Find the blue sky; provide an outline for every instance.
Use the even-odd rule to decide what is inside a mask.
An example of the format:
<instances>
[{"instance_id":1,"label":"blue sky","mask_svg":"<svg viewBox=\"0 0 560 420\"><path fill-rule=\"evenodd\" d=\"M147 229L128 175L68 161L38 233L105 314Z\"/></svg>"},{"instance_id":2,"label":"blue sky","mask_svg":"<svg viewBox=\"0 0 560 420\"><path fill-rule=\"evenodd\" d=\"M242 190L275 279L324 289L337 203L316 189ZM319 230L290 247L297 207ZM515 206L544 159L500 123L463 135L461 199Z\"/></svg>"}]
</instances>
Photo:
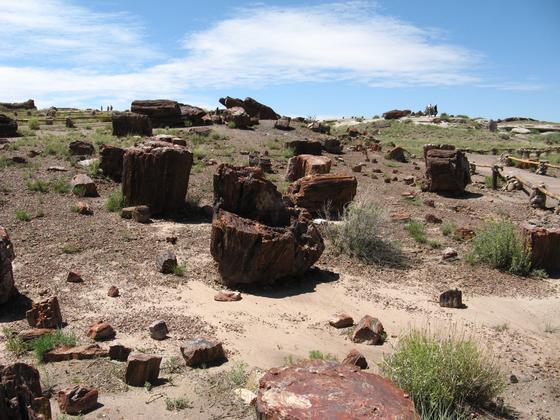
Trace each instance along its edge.
<instances>
[{"instance_id":1,"label":"blue sky","mask_svg":"<svg viewBox=\"0 0 560 420\"><path fill-rule=\"evenodd\" d=\"M0 102L34 98L40 107L57 106L97 107L110 104L124 110L133 99L170 98L199 106L216 107L219 96L253 97L271 106L281 114L296 116L372 116L393 108L423 109L427 103L436 103L442 112L496 118L517 115L560 121L560 2L555 0L470 1L466 2L385 0L371 1L273 1L247 2L162 0L158 2L139 0L0 0Z\"/></svg>"}]
</instances>

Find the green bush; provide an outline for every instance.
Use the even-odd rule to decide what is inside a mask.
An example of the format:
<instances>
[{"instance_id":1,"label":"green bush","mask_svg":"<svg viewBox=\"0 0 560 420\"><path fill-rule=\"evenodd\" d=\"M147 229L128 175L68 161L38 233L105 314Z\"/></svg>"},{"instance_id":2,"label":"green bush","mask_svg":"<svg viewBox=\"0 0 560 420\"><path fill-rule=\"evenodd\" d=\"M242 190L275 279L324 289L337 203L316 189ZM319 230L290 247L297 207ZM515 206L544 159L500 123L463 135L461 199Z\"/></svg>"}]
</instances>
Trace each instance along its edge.
<instances>
[{"instance_id":1,"label":"green bush","mask_svg":"<svg viewBox=\"0 0 560 420\"><path fill-rule=\"evenodd\" d=\"M34 352L36 359L41 363L44 359L44 355L49 351L61 345L74 346L76 345L77 341L76 337L72 334L66 334L59 329L56 329L53 333L45 335L33 340L29 344L29 348Z\"/></svg>"},{"instance_id":2,"label":"green bush","mask_svg":"<svg viewBox=\"0 0 560 420\"><path fill-rule=\"evenodd\" d=\"M233 121L229 121L227 124L227 126L228 128L233 129L237 128L237 126L235 122Z\"/></svg>"},{"instance_id":3,"label":"green bush","mask_svg":"<svg viewBox=\"0 0 560 420\"><path fill-rule=\"evenodd\" d=\"M54 191L60 194L68 193L71 189L69 184L65 179L59 178L57 179L51 180L51 185Z\"/></svg>"},{"instance_id":4,"label":"green bush","mask_svg":"<svg viewBox=\"0 0 560 420\"><path fill-rule=\"evenodd\" d=\"M169 411L179 411L188 408L192 407L192 404L188 399L184 398L172 398L166 397L168 398L165 398L166 409Z\"/></svg>"},{"instance_id":5,"label":"green bush","mask_svg":"<svg viewBox=\"0 0 560 420\"><path fill-rule=\"evenodd\" d=\"M39 120L35 117L33 117L29 119L28 123L29 129L34 130L38 130L40 129L40 125Z\"/></svg>"},{"instance_id":6,"label":"green bush","mask_svg":"<svg viewBox=\"0 0 560 420\"><path fill-rule=\"evenodd\" d=\"M422 223L417 221L412 220L405 225L405 229L416 242L423 243L427 243L427 239L425 231L425 227Z\"/></svg>"},{"instance_id":7,"label":"green bush","mask_svg":"<svg viewBox=\"0 0 560 420\"><path fill-rule=\"evenodd\" d=\"M15 209L15 215L18 220L27 222L31 220L31 217L27 211L21 209L17 209L16 211Z\"/></svg>"},{"instance_id":8,"label":"green bush","mask_svg":"<svg viewBox=\"0 0 560 420\"><path fill-rule=\"evenodd\" d=\"M49 191L49 184L45 181L38 179L34 179L27 182L27 186L30 191L46 193Z\"/></svg>"},{"instance_id":9,"label":"green bush","mask_svg":"<svg viewBox=\"0 0 560 420\"><path fill-rule=\"evenodd\" d=\"M515 225L509 221L504 220L502 221L493 221L488 223L482 228L477 233L471 242L472 248L466 259L472 263L481 262L503 271L508 271L513 274L524 276L528 275L531 270L530 252Z\"/></svg>"},{"instance_id":10,"label":"green bush","mask_svg":"<svg viewBox=\"0 0 560 420\"><path fill-rule=\"evenodd\" d=\"M487 402L496 396L505 389L505 383L499 369L485 352L481 351L473 340L459 335L454 331L444 336L439 336L424 330L413 330L400 339L393 354L384 358L381 367L381 372L389 378L410 395L423 418L457 418L453 414L460 413L463 406L467 404L476 406Z\"/></svg>"},{"instance_id":11,"label":"green bush","mask_svg":"<svg viewBox=\"0 0 560 420\"><path fill-rule=\"evenodd\" d=\"M111 212L120 212L124 206L124 197L122 192L119 188L119 190L115 191L109 195L105 204L106 209Z\"/></svg>"}]
</instances>

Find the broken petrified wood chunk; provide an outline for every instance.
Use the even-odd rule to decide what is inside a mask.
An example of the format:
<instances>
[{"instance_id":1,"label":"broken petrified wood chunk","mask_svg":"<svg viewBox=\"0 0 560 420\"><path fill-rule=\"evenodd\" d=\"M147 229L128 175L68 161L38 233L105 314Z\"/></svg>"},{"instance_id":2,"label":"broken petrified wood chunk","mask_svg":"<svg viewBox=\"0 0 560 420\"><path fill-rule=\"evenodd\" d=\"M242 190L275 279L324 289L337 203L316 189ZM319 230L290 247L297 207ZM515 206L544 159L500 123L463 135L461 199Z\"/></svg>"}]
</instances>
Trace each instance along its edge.
<instances>
[{"instance_id":1,"label":"broken petrified wood chunk","mask_svg":"<svg viewBox=\"0 0 560 420\"><path fill-rule=\"evenodd\" d=\"M335 315L328 321L330 325L336 328L345 328L353 326L354 322L353 318L349 315L345 313L339 313Z\"/></svg>"},{"instance_id":2,"label":"broken petrified wood chunk","mask_svg":"<svg viewBox=\"0 0 560 420\"><path fill-rule=\"evenodd\" d=\"M57 297L51 297L39 302L34 302L31 309L26 312L26 317L28 322L31 327L44 328L54 328L61 327L63 323L61 312Z\"/></svg>"},{"instance_id":3,"label":"broken petrified wood chunk","mask_svg":"<svg viewBox=\"0 0 560 420\"><path fill-rule=\"evenodd\" d=\"M162 127L160 128L171 127L184 126L181 113L181 110L178 102L171 100L164 99L160 100L136 100L131 103L131 112L148 116L152 127Z\"/></svg>"},{"instance_id":4,"label":"broken petrified wood chunk","mask_svg":"<svg viewBox=\"0 0 560 420\"><path fill-rule=\"evenodd\" d=\"M117 344L115 345L111 345L109 348L109 358L112 360L121 361L123 362L127 361L128 357L131 353L132 349L125 346L123 345Z\"/></svg>"},{"instance_id":5,"label":"broken petrified wood chunk","mask_svg":"<svg viewBox=\"0 0 560 420\"><path fill-rule=\"evenodd\" d=\"M112 123L113 135L120 137L139 135L140 136L152 136L152 126L148 116L132 112L114 112L111 117Z\"/></svg>"},{"instance_id":6,"label":"broken petrified wood chunk","mask_svg":"<svg viewBox=\"0 0 560 420\"><path fill-rule=\"evenodd\" d=\"M71 346L60 346L45 353L44 358L44 362L57 362L71 360L85 360L108 356L108 351L102 348L97 344L91 344L93 345Z\"/></svg>"},{"instance_id":7,"label":"broken petrified wood chunk","mask_svg":"<svg viewBox=\"0 0 560 420\"><path fill-rule=\"evenodd\" d=\"M352 336L352 341L359 343L365 342L367 344L374 345L378 345L383 344L385 337L385 332L383 326L379 320L368 315L365 315L359 322L356 327Z\"/></svg>"},{"instance_id":8,"label":"broken petrified wood chunk","mask_svg":"<svg viewBox=\"0 0 560 420\"><path fill-rule=\"evenodd\" d=\"M167 250L157 256L156 261L156 266L158 271L164 274L170 274L174 271L178 264L177 259L174 253L169 250Z\"/></svg>"},{"instance_id":9,"label":"broken petrified wood chunk","mask_svg":"<svg viewBox=\"0 0 560 420\"><path fill-rule=\"evenodd\" d=\"M307 175L326 174L330 172L332 161L331 159L325 156L303 155L298 155L289 159L286 176L286 180L292 182Z\"/></svg>"},{"instance_id":10,"label":"broken petrified wood chunk","mask_svg":"<svg viewBox=\"0 0 560 420\"><path fill-rule=\"evenodd\" d=\"M53 333L53 329L43 328L34 328L32 329L20 331L17 335L18 338L25 342L31 341L35 339L39 338L45 335Z\"/></svg>"},{"instance_id":11,"label":"broken petrified wood chunk","mask_svg":"<svg viewBox=\"0 0 560 420\"><path fill-rule=\"evenodd\" d=\"M560 228L550 228L541 227L528 223L523 223L522 229L525 240L530 250L533 267L545 269L550 273L556 273L560 271Z\"/></svg>"},{"instance_id":12,"label":"broken petrified wood chunk","mask_svg":"<svg viewBox=\"0 0 560 420\"><path fill-rule=\"evenodd\" d=\"M352 366L356 366L360 368L361 369L367 369L368 367L368 363L366 359L358 350L354 349L348 353L348 354L342 362L342 364Z\"/></svg>"},{"instance_id":13,"label":"broken petrified wood chunk","mask_svg":"<svg viewBox=\"0 0 560 420\"><path fill-rule=\"evenodd\" d=\"M100 156L99 167L102 171L104 176L108 177L117 182L120 182L122 178L122 172L125 149L109 145L102 145L100 149Z\"/></svg>"},{"instance_id":14,"label":"broken petrified wood chunk","mask_svg":"<svg viewBox=\"0 0 560 420\"><path fill-rule=\"evenodd\" d=\"M234 291L222 290L215 295L214 298L215 301L224 302L229 302L238 301L242 299L241 293L237 291Z\"/></svg>"},{"instance_id":15,"label":"broken petrified wood chunk","mask_svg":"<svg viewBox=\"0 0 560 420\"><path fill-rule=\"evenodd\" d=\"M150 335L152 339L159 340L163 340L166 338L169 331L168 330L167 324L162 320L158 320L149 325L149 329Z\"/></svg>"},{"instance_id":16,"label":"broken petrified wood chunk","mask_svg":"<svg viewBox=\"0 0 560 420\"><path fill-rule=\"evenodd\" d=\"M82 197L97 197L98 194L95 182L88 176L84 174L75 175L71 181L72 192L76 195Z\"/></svg>"},{"instance_id":17,"label":"broken petrified wood chunk","mask_svg":"<svg viewBox=\"0 0 560 420\"><path fill-rule=\"evenodd\" d=\"M97 389L80 385L77 385L69 389L59 391L57 395L58 404L61 412L72 415L78 415L90 412L97 407L99 393Z\"/></svg>"},{"instance_id":18,"label":"broken petrified wood chunk","mask_svg":"<svg viewBox=\"0 0 560 420\"><path fill-rule=\"evenodd\" d=\"M101 341L113 339L115 337L116 333L112 326L107 323L102 321L98 321L90 326L87 335L89 337L96 341Z\"/></svg>"},{"instance_id":19,"label":"broken petrified wood chunk","mask_svg":"<svg viewBox=\"0 0 560 420\"><path fill-rule=\"evenodd\" d=\"M428 191L441 192L447 192L459 194L463 193L467 185L471 182L469 162L465 155L461 151L436 148L428 148L425 152L426 176L428 184L427 187Z\"/></svg>"},{"instance_id":20,"label":"broken petrified wood chunk","mask_svg":"<svg viewBox=\"0 0 560 420\"><path fill-rule=\"evenodd\" d=\"M129 385L139 387L144 386L145 383L153 383L158 379L162 357L151 354L134 354L129 356L125 375L125 382Z\"/></svg>"},{"instance_id":21,"label":"broken petrified wood chunk","mask_svg":"<svg viewBox=\"0 0 560 420\"><path fill-rule=\"evenodd\" d=\"M313 140L309 140L295 140L289 141L285 143L286 148L291 149L294 155L295 156L303 154L316 155L321 155L322 150L322 146L321 142Z\"/></svg>"},{"instance_id":22,"label":"broken petrified wood chunk","mask_svg":"<svg viewBox=\"0 0 560 420\"><path fill-rule=\"evenodd\" d=\"M455 308L463 308L464 306L462 302L462 292L457 289L452 290L445 291L440 295L439 300L440 306L444 307Z\"/></svg>"},{"instance_id":23,"label":"broken petrified wood chunk","mask_svg":"<svg viewBox=\"0 0 560 420\"><path fill-rule=\"evenodd\" d=\"M201 338L187 341L180 349L187 366L192 367L203 365L213 365L222 362L226 359L225 353L221 342L208 340Z\"/></svg>"},{"instance_id":24,"label":"broken petrified wood chunk","mask_svg":"<svg viewBox=\"0 0 560 420\"><path fill-rule=\"evenodd\" d=\"M330 361L314 360L286 367L270 369L260 380L256 404L257 419L387 419L418 420L412 400L389 380L380 376L362 371L356 367L352 367Z\"/></svg>"}]
</instances>

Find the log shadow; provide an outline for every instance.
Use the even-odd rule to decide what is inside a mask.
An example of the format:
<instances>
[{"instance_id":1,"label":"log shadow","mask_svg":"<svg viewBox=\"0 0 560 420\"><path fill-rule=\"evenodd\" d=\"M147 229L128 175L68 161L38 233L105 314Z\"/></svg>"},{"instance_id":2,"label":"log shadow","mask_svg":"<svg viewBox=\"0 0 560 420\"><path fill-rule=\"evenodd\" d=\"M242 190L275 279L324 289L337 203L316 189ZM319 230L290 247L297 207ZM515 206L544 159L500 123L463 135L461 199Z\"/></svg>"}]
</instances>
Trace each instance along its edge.
<instances>
[{"instance_id":1,"label":"log shadow","mask_svg":"<svg viewBox=\"0 0 560 420\"><path fill-rule=\"evenodd\" d=\"M32 300L26 296L18 292L16 292L9 302L0 306L0 323L4 323L18 321L26 318L26 312L31 309L32 305Z\"/></svg>"},{"instance_id":2,"label":"log shadow","mask_svg":"<svg viewBox=\"0 0 560 420\"><path fill-rule=\"evenodd\" d=\"M440 191L442 192L435 192L437 195L446 198L462 200L474 199L483 197L483 194L474 192L466 191L462 194L458 194L450 192L446 192Z\"/></svg>"}]
</instances>

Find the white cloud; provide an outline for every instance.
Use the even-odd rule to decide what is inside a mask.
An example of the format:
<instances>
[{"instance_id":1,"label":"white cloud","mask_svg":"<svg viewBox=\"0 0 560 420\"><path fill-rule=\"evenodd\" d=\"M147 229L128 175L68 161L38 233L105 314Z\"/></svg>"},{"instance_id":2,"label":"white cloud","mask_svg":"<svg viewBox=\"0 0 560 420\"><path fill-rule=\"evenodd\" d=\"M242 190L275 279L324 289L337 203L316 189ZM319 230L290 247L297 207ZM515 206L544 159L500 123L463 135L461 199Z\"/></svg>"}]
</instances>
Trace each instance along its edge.
<instances>
[{"instance_id":1,"label":"white cloud","mask_svg":"<svg viewBox=\"0 0 560 420\"><path fill-rule=\"evenodd\" d=\"M41 106L56 104L94 105L99 99L123 107L135 98L171 97L179 99L205 89L237 87L252 87L304 81L344 81L384 87L479 84L483 81L472 72L479 58L475 52L443 42L431 32L378 13L370 2L356 1L309 7L276 7L258 6L248 9L236 9L231 16L204 30L187 35L183 40L184 56L159 60L160 64L150 64L157 55L152 48L143 46L143 27L129 15L97 13L66 0L0 0L0 91L4 100L35 98Z\"/></svg>"}]
</instances>

